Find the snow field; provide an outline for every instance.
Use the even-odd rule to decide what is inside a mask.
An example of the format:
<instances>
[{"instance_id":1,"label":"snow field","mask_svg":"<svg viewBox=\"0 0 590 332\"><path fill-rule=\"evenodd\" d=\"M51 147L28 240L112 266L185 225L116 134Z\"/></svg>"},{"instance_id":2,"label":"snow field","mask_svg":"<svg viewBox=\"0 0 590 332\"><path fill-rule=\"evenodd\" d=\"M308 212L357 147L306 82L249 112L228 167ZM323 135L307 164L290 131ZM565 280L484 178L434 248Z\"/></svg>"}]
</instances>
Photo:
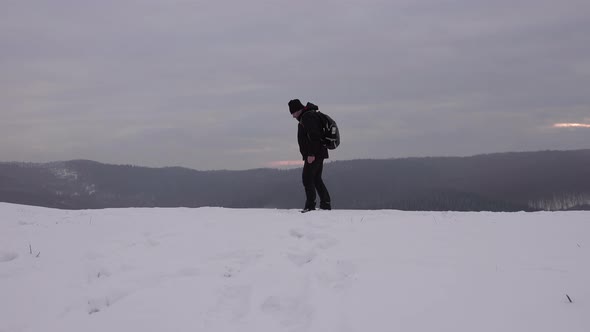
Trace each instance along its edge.
<instances>
[{"instance_id":1,"label":"snow field","mask_svg":"<svg viewBox=\"0 0 590 332\"><path fill-rule=\"evenodd\" d=\"M480 213L376 211L320 211L302 214L295 210L232 209L212 208L188 209L119 209L66 211L0 203L0 332L43 331L319 331L569 331L590 331L590 212Z\"/></svg>"}]
</instances>

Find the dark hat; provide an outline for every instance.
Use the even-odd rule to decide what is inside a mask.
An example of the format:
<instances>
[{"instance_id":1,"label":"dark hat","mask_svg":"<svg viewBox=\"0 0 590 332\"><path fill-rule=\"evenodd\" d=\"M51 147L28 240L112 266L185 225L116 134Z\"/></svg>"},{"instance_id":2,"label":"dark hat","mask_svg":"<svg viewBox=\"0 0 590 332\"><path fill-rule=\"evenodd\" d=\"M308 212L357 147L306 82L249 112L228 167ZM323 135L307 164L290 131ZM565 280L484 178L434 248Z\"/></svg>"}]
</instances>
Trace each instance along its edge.
<instances>
[{"instance_id":1,"label":"dark hat","mask_svg":"<svg viewBox=\"0 0 590 332\"><path fill-rule=\"evenodd\" d=\"M304 108L304 106L299 99L294 99L290 101L289 102L288 104L290 113L292 114Z\"/></svg>"}]
</instances>

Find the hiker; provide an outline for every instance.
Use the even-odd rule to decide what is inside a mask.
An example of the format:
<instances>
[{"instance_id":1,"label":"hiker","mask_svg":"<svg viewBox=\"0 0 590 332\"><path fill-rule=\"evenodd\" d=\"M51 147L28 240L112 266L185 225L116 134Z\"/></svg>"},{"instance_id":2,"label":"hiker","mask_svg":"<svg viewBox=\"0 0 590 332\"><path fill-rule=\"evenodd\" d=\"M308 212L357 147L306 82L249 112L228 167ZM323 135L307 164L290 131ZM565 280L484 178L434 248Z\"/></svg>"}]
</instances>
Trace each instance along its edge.
<instances>
[{"instance_id":1,"label":"hiker","mask_svg":"<svg viewBox=\"0 0 590 332\"><path fill-rule=\"evenodd\" d=\"M306 196L306 200L304 208L301 212L306 212L315 210L316 206L316 189L320 199L320 209L325 210L331 210L330 195L322 179L323 164L324 159L328 159L328 151L322 142L322 124L321 120L316 112L317 106L308 102L305 107L299 99L292 99L288 104L291 115L299 122L297 135L299 147L304 163L302 178Z\"/></svg>"}]
</instances>

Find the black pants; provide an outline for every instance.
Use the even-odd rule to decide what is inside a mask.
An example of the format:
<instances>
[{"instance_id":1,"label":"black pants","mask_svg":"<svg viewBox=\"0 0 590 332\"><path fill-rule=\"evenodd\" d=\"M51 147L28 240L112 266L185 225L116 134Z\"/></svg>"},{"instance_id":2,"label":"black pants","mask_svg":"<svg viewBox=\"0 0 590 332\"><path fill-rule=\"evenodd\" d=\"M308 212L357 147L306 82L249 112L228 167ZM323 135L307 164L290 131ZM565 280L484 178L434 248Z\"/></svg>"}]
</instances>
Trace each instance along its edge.
<instances>
[{"instance_id":1,"label":"black pants","mask_svg":"<svg viewBox=\"0 0 590 332\"><path fill-rule=\"evenodd\" d=\"M322 208L330 206L330 195L322 179L323 163L325 159L317 158L311 164L306 161L303 169L302 176L303 184L305 189L306 197L305 209L314 209L316 204L316 189L320 199L320 207Z\"/></svg>"}]
</instances>

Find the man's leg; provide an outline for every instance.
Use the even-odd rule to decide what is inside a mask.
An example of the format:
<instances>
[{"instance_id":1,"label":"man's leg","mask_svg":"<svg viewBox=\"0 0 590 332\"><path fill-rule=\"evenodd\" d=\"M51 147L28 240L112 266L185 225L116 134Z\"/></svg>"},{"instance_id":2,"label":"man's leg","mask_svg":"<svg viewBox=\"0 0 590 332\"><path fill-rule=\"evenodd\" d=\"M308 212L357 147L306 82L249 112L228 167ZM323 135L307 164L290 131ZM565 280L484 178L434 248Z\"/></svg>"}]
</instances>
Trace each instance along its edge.
<instances>
[{"instance_id":1,"label":"man's leg","mask_svg":"<svg viewBox=\"0 0 590 332\"><path fill-rule=\"evenodd\" d=\"M320 200L320 209L331 210L331 199L328 191L324 183L322 178L323 168L323 159L319 159L319 160L314 161L318 163L317 170L315 177L315 188L319 194Z\"/></svg>"},{"instance_id":2,"label":"man's leg","mask_svg":"<svg viewBox=\"0 0 590 332\"><path fill-rule=\"evenodd\" d=\"M316 188L315 181L317 174L318 169L318 165L322 165L316 160L311 164L306 161L305 162L302 175L303 184L305 189L306 197L306 201L304 209L308 209L311 210L315 209L316 201Z\"/></svg>"}]
</instances>

